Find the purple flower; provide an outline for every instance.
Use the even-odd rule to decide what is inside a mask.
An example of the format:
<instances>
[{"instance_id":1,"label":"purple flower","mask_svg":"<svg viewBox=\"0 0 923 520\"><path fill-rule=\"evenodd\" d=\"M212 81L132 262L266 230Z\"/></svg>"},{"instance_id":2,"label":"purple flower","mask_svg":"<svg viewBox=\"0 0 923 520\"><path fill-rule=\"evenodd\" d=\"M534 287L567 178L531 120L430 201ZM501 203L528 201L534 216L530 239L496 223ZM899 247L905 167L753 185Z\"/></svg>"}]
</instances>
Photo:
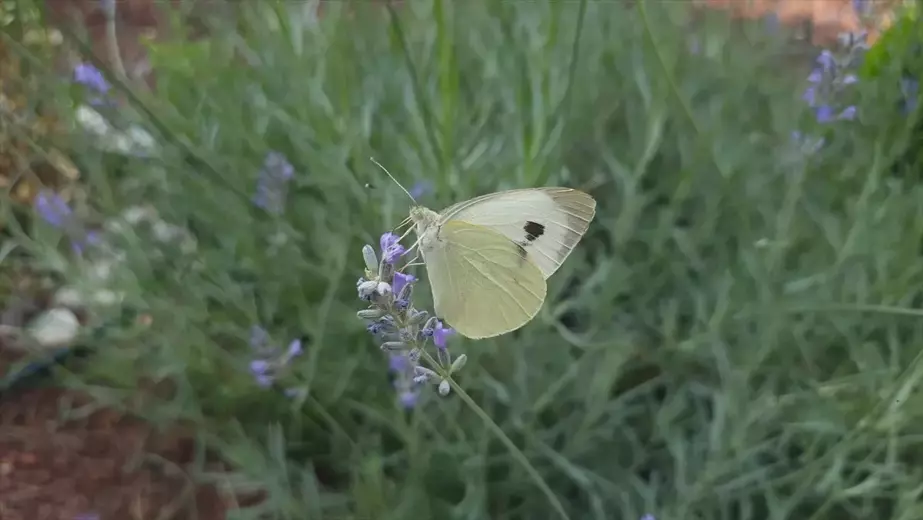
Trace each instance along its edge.
<instances>
[{"instance_id":1,"label":"purple flower","mask_svg":"<svg viewBox=\"0 0 923 520\"><path fill-rule=\"evenodd\" d=\"M285 198L287 193L288 182L294 177L294 168L280 152L268 152L258 176L256 192L252 200L254 204L272 214L279 215L284 211Z\"/></svg>"},{"instance_id":2,"label":"purple flower","mask_svg":"<svg viewBox=\"0 0 923 520\"><path fill-rule=\"evenodd\" d=\"M382 255L384 262L391 264L395 263L399 257L406 253L406 249L399 243L399 237L393 233L389 232L384 234L380 238L380 244Z\"/></svg>"},{"instance_id":3,"label":"purple flower","mask_svg":"<svg viewBox=\"0 0 923 520\"><path fill-rule=\"evenodd\" d=\"M393 372L398 373L405 371L409 365L409 360L405 354L392 353L389 358L389 370Z\"/></svg>"},{"instance_id":4,"label":"purple flower","mask_svg":"<svg viewBox=\"0 0 923 520\"><path fill-rule=\"evenodd\" d=\"M849 106L840 113L838 117L840 119L851 120L855 119L857 112L857 106Z\"/></svg>"},{"instance_id":5,"label":"purple flower","mask_svg":"<svg viewBox=\"0 0 923 520\"><path fill-rule=\"evenodd\" d=\"M830 51L825 49L821 53L817 59L817 63L821 66L824 72L829 72L834 70L836 66L836 60L833 55Z\"/></svg>"},{"instance_id":6,"label":"purple flower","mask_svg":"<svg viewBox=\"0 0 923 520\"><path fill-rule=\"evenodd\" d=\"M100 234L96 231L88 231L82 237L76 234L71 237L71 246L73 251L77 254L82 254L83 252L88 246L97 245L102 242Z\"/></svg>"},{"instance_id":7,"label":"purple flower","mask_svg":"<svg viewBox=\"0 0 923 520\"><path fill-rule=\"evenodd\" d=\"M255 360L250 362L250 371L255 375L260 375L264 374L269 371L270 365L268 361L264 360Z\"/></svg>"},{"instance_id":8,"label":"purple flower","mask_svg":"<svg viewBox=\"0 0 923 520\"><path fill-rule=\"evenodd\" d=\"M47 222L54 227L61 229L65 229L71 221L73 212L64 200L57 194L47 190L42 190L36 197L36 208L40 216Z\"/></svg>"},{"instance_id":9,"label":"purple flower","mask_svg":"<svg viewBox=\"0 0 923 520\"><path fill-rule=\"evenodd\" d=\"M289 358L295 357L301 355L303 351L302 344L301 340L297 339L291 342L288 348L287 353Z\"/></svg>"},{"instance_id":10,"label":"purple flower","mask_svg":"<svg viewBox=\"0 0 923 520\"><path fill-rule=\"evenodd\" d=\"M411 409L415 407L417 403L418 399L418 392L414 389L407 389L399 392L398 399L402 407L406 409Z\"/></svg>"},{"instance_id":11,"label":"purple flower","mask_svg":"<svg viewBox=\"0 0 923 520\"><path fill-rule=\"evenodd\" d=\"M102 241L100 234L96 231L88 231L76 219L71 208L58 194L48 190L43 190L36 196L35 207L42 219L52 226L64 232L70 240L71 246L75 253L80 254L89 246L98 244Z\"/></svg>"},{"instance_id":12,"label":"purple flower","mask_svg":"<svg viewBox=\"0 0 923 520\"><path fill-rule=\"evenodd\" d=\"M640 520L656 520L656 518L651 514L646 514L642 516Z\"/></svg>"},{"instance_id":13,"label":"purple flower","mask_svg":"<svg viewBox=\"0 0 923 520\"><path fill-rule=\"evenodd\" d=\"M433 339L436 346L441 349L447 348L447 342L450 336L451 336L455 333L454 329L445 327L441 321L437 321L433 333Z\"/></svg>"},{"instance_id":14,"label":"purple flower","mask_svg":"<svg viewBox=\"0 0 923 520\"><path fill-rule=\"evenodd\" d=\"M433 185L430 181L422 180L417 182L411 187L410 192L411 196L415 199L420 198L429 193L433 190Z\"/></svg>"},{"instance_id":15,"label":"purple flower","mask_svg":"<svg viewBox=\"0 0 923 520\"><path fill-rule=\"evenodd\" d=\"M251 327L249 341L250 347L257 352L258 356L249 363L249 370L258 385L265 388L271 386L282 370L286 368L292 359L302 354L303 348L301 340L297 339L292 341L284 352L277 345L273 344L266 330L261 327L255 325Z\"/></svg>"},{"instance_id":16,"label":"purple flower","mask_svg":"<svg viewBox=\"0 0 923 520\"><path fill-rule=\"evenodd\" d=\"M74 81L100 94L106 94L111 88L101 72L93 65L86 63L81 63L74 67Z\"/></svg>"},{"instance_id":17,"label":"purple flower","mask_svg":"<svg viewBox=\"0 0 923 520\"><path fill-rule=\"evenodd\" d=\"M826 123L831 121L834 119L833 110L829 105L822 105L816 108L816 120L821 123Z\"/></svg>"},{"instance_id":18,"label":"purple flower","mask_svg":"<svg viewBox=\"0 0 923 520\"><path fill-rule=\"evenodd\" d=\"M815 86L810 86L805 89L805 91L802 96L803 100L808 103L808 105L813 107L816 103L817 94L817 90Z\"/></svg>"},{"instance_id":19,"label":"purple flower","mask_svg":"<svg viewBox=\"0 0 923 520\"><path fill-rule=\"evenodd\" d=\"M393 293L399 296L403 288L407 285L417 281L416 277L410 274L406 274L399 272L395 272L392 284Z\"/></svg>"},{"instance_id":20,"label":"purple flower","mask_svg":"<svg viewBox=\"0 0 923 520\"><path fill-rule=\"evenodd\" d=\"M807 79L810 83L818 84L823 81L823 71L819 69L814 69L809 75Z\"/></svg>"}]
</instances>

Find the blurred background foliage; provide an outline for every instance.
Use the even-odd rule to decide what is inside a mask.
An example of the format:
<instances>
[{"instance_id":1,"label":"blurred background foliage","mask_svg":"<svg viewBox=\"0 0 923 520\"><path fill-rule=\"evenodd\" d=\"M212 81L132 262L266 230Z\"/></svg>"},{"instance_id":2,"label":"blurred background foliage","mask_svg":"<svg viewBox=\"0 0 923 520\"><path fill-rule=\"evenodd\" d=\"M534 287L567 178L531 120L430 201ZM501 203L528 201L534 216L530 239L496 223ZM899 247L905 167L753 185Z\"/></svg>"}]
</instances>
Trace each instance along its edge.
<instances>
[{"instance_id":1,"label":"blurred background foliage","mask_svg":"<svg viewBox=\"0 0 923 520\"><path fill-rule=\"evenodd\" d=\"M146 64L113 70L85 52L108 47L65 25L50 31L39 6L21 0L4 3L0 137L3 239L0 260L0 304L21 300L23 273L45 291L86 281L102 261L95 250L74 254L75 225L54 226L30 207L41 185L57 191L73 210L71 221L100 232L119 255L103 279L120 297L116 306L80 301L81 337L93 354L56 371L55 380L159 424L191 423L203 444L233 465L235 473L194 475L240 492L260 490L265 498L236 518L558 518L535 479L459 399L427 392L413 411L397 406L384 357L358 320L354 283L363 270L360 248L404 219L409 202L367 159L373 155L408 185L428 186L420 201L434 208L498 189L559 184L585 190L598 199L598 214L585 240L549 284L549 299L535 322L508 336L482 341L452 340L470 359L460 383L526 456L572 518L745 519L921 518L921 321L919 93L906 87L920 78L920 20L908 10L873 47L853 89L842 95L859 116L825 123L801 97L818 53L786 28L699 11L681 2L405 2L395 10L376 3L249 2L217 3L186 25L187 11L174 12L142 39ZM295 399L257 386L248 372L250 329L262 325L279 344L303 337L306 353L286 369L285 382L305 390ZM254 207L251 199L269 151L284 155L295 170L280 214ZM103 70L111 91L101 94L73 81L77 54ZM165 229L182 229L189 248L169 241ZM141 208L157 217L133 218Z\"/></svg>"}]
</instances>

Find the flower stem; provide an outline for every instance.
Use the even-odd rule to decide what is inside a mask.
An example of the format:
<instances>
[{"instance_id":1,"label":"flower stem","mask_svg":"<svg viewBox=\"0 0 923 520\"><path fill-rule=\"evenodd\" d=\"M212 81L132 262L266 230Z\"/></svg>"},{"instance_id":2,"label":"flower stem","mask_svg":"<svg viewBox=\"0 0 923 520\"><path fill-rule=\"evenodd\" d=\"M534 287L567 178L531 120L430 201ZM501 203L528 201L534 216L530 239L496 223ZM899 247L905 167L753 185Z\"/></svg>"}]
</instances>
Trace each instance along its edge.
<instances>
[{"instance_id":1,"label":"flower stem","mask_svg":"<svg viewBox=\"0 0 923 520\"><path fill-rule=\"evenodd\" d=\"M107 51L115 73L119 80L124 82L127 81L127 74L121 57L116 24L116 4L115 0L106 0L102 2L105 16L105 31Z\"/></svg>"},{"instance_id":2,"label":"flower stem","mask_svg":"<svg viewBox=\"0 0 923 520\"><path fill-rule=\"evenodd\" d=\"M503 431L500 427L454 380L448 373L448 369L442 369L428 352L423 351L423 356L440 374L451 385L453 389L465 403L469 407L482 419L485 424L507 448L516 460L546 497L553 508L562 520L571 520L562 504L546 482L525 455Z\"/></svg>"}]
</instances>

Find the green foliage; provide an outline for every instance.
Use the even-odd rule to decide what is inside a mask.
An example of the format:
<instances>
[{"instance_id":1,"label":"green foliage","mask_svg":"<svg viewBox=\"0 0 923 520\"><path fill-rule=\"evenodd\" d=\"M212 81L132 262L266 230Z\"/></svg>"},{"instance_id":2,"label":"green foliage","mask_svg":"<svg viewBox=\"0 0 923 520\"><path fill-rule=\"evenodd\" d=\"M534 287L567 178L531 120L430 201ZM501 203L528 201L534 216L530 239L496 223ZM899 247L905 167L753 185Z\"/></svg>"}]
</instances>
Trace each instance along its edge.
<instances>
[{"instance_id":1,"label":"green foliage","mask_svg":"<svg viewBox=\"0 0 923 520\"><path fill-rule=\"evenodd\" d=\"M886 167L899 151L890 139L906 130L904 122L878 108L894 102L893 91L861 89L861 123L816 124L800 100L804 74L781 56L782 39L759 26L730 26L720 17L705 17L692 33L684 2L644 2L645 8L610 2L405 2L397 25L375 4L328 2L317 20L298 2L240 2L240 25L216 20L207 42L158 44L151 49L159 92L142 96L141 120L162 146L154 157L124 159L120 172L96 170L89 187L97 212L110 215L141 202L157 208L164 220L187 227L197 238L197 254L150 256L152 244L140 235L127 243L126 303L151 315L154 325L145 331L112 330L84 372L63 377L108 401L129 402L140 379L167 382L176 391L137 410L156 421L192 420L206 443L237 467L231 484L257 483L268 492L266 501L236 518L557 519L546 497L513 454L455 394L443 399L428 391L414 413L398 408L386 373L387 361L356 318L355 281L362 273L361 247L404 219L409 202L367 159L373 155L408 185L426 179L435 187L422 203L437 208L490 190L563 184L592 192L600 205L590 233L549 284L549 298L541 314L522 330L490 341L457 340L452 348L470 357L460 384L525 455L574 519L637 519L647 511L662 519L909 519L923 516L921 489L921 327L920 186L887 179ZM310 390L302 400L258 388L247 373L249 328L263 324L279 342L305 334L309 341L289 380ZM264 155L272 149L284 153L298 171L281 218L254 208L250 199ZM828 139L820 151L807 155L789 139L794 130ZM102 163L104 154L77 141L72 145L84 168ZM22 235L17 240L39 258L50 245ZM880 68L881 81L900 82L898 71ZM689 34L700 39L702 53L690 52Z\"/></svg>"}]
</instances>

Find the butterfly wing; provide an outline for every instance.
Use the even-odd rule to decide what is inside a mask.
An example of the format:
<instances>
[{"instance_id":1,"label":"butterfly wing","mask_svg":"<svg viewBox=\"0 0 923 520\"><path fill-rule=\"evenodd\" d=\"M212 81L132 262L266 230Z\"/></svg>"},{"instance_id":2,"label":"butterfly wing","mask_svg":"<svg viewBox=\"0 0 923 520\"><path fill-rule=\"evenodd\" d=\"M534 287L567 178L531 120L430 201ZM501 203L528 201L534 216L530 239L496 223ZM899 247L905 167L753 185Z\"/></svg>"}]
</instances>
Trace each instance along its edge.
<instances>
[{"instance_id":1,"label":"butterfly wing","mask_svg":"<svg viewBox=\"0 0 923 520\"><path fill-rule=\"evenodd\" d=\"M458 220L450 220L441 226L437 233L421 241L420 248L424 259L433 296L436 314L462 335L474 339L493 337L518 329L535 317L544 302L546 291L545 279L540 269L528 259L525 250L500 233L485 227Z\"/></svg>"},{"instance_id":2,"label":"butterfly wing","mask_svg":"<svg viewBox=\"0 0 923 520\"><path fill-rule=\"evenodd\" d=\"M541 271L546 279L558 269L583 236L595 214L596 201L586 193L568 188L552 187L510 190L486 195L462 202L448 208L441 213L443 222L458 220L489 228L500 233L526 250L529 258Z\"/></svg>"}]
</instances>

